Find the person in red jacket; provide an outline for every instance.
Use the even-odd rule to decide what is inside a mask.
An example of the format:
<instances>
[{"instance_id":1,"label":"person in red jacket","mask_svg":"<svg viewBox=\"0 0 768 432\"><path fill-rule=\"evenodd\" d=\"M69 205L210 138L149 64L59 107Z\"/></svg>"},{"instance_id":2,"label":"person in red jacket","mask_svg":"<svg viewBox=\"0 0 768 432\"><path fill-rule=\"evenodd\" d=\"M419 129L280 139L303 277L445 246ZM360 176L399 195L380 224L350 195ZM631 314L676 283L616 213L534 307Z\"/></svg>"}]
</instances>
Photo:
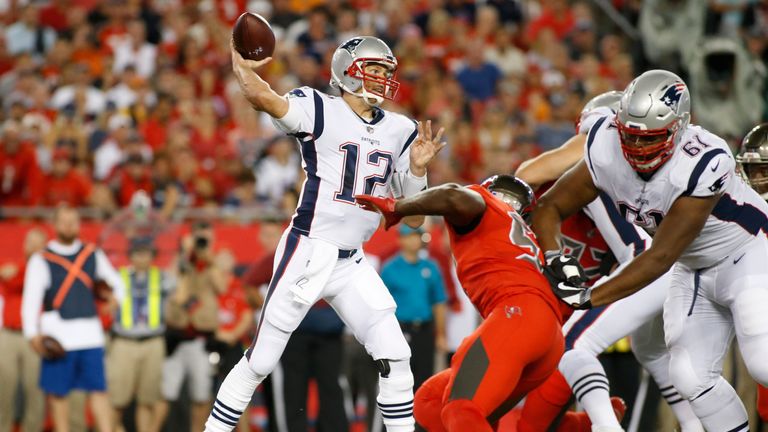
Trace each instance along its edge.
<instances>
[{"instance_id":1,"label":"person in red jacket","mask_svg":"<svg viewBox=\"0 0 768 432\"><path fill-rule=\"evenodd\" d=\"M25 206L38 204L42 175L39 168L34 148L30 143L22 142L20 135L20 127L17 122L9 120L2 124L0 136L0 205L7 206Z\"/></svg>"},{"instance_id":2,"label":"person in red jacket","mask_svg":"<svg viewBox=\"0 0 768 432\"><path fill-rule=\"evenodd\" d=\"M403 217L413 215L442 215L447 223L459 281L484 320L478 329L462 343L452 360L450 368L433 376L418 390L414 402L414 414L418 423L430 431L493 431L493 425L531 390L543 383L556 368L564 349L561 304L553 294L549 283L566 280L587 280L574 258L553 261L548 267L534 235L522 217L531 209L535 198L529 186L513 176L499 175L486 180L483 184L462 187L454 183L432 188L406 199L398 200L362 195L356 196L357 203L366 209L383 213L388 227L394 225ZM569 413L569 421L583 423L579 414Z\"/></svg>"},{"instance_id":3,"label":"person in red jacket","mask_svg":"<svg viewBox=\"0 0 768 432\"><path fill-rule=\"evenodd\" d=\"M19 263L10 263L0 266L0 295L4 300L2 323L0 330L0 346L4 352L0 359L0 394L0 431L13 431L13 416L7 414L15 412L14 406L16 399L17 381L21 379L24 396L24 413L22 421L22 431L39 431L42 427L44 408L44 396L38 385L40 370L40 358L22 334L21 308L25 274L26 260ZM43 249L48 238L41 229L32 229L27 234L23 244L25 258Z\"/></svg>"},{"instance_id":4,"label":"person in red jacket","mask_svg":"<svg viewBox=\"0 0 768 432\"><path fill-rule=\"evenodd\" d=\"M51 173L45 177L42 205L54 207L62 204L66 204L72 207L82 207L88 204L91 193L92 184L90 180L72 168L72 154L68 147L60 147L54 151L52 167Z\"/></svg>"}]
</instances>

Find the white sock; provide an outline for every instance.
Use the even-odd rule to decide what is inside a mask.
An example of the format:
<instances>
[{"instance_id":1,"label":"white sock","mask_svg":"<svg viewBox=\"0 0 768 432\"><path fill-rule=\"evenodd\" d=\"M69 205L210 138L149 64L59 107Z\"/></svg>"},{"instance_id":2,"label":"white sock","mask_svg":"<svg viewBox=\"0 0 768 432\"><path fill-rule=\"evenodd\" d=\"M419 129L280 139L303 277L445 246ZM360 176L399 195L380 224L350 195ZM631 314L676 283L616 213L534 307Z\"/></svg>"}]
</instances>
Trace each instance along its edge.
<instances>
[{"instance_id":1,"label":"white sock","mask_svg":"<svg viewBox=\"0 0 768 432\"><path fill-rule=\"evenodd\" d=\"M377 398L378 407L382 414L384 424L387 432L413 432L416 424L413 415L413 376L410 369L409 359L394 361L389 361L390 370L388 376L379 378L379 394Z\"/></svg>"},{"instance_id":2,"label":"white sock","mask_svg":"<svg viewBox=\"0 0 768 432\"><path fill-rule=\"evenodd\" d=\"M680 425L682 432L704 432L703 426L691 407L690 402L681 395L673 386L669 377L669 368L670 354L667 352L657 358L651 359L647 356L639 356L636 351L636 356L643 366L651 375L657 384L663 397L672 410Z\"/></svg>"},{"instance_id":3,"label":"white sock","mask_svg":"<svg viewBox=\"0 0 768 432\"><path fill-rule=\"evenodd\" d=\"M682 432L704 432L704 429L700 421L694 412L689 401L682 397L677 391L672 384L668 383L663 387L661 383L657 383L660 387L661 394L669 405L680 425Z\"/></svg>"},{"instance_id":4,"label":"white sock","mask_svg":"<svg viewBox=\"0 0 768 432\"><path fill-rule=\"evenodd\" d=\"M243 356L226 377L220 388L213 405L212 411L205 425L205 432L230 432L235 428L240 417L247 407L257 387L265 377L259 376L250 368L247 358Z\"/></svg>"},{"instance_id":5,"label":"white sock","mask_svg":"<svg viewBox=\"0 0 768 432\"><path fill-rule=\"evenodd\" d=\"M602 366L595 356L585 351L575 348L565 353L560 361L559 368L568 382L577 400L585 409L593 425L593 430L622 430L611 405L609 391L609 383ZM617 429L604 429L606 428L619 428Z\"/></svg>"},{"instance_id":6,"label":"white sock","mask_svg":"<svg viewBox=\"0 0 768 432\"><path fill-rule=\"evenodd\" d=\"M706 430L713 431L745 432L749 432L748 418L747 413L743 404L735 391L728 382L721 377L719 377L715 384L691 399L691 406L694 412L698 417Z\"/></svg>"}]
</instances>

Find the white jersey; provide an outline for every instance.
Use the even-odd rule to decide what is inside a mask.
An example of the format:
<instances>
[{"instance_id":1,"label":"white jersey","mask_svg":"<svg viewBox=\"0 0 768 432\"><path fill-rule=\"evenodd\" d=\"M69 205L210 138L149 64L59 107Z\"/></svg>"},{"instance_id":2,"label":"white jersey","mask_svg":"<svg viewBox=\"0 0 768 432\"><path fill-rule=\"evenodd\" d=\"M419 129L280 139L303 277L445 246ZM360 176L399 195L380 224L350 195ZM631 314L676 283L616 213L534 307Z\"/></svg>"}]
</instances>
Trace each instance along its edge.
<instances>
[{"instance_id":1,"label":"white jersey","mask_svg":"<svg viewBox=\"0 0 768 432\"><path fill-rule=\"evenodd\" d=\"M417 135L416 122L402 115L376 108L374 119L367 121L358 116L342 98L328 95L308 87L301 87L288 92L289 111L283 118L274 120L275 125L284 132L297 137L300 142L303 168L306 174L297 210L292 219L292 228L309 237L322 239L342 249L359 248L379 227L380 215L360 208L355 204L354 195L363 194L390 196L389 181L394 171L403 172L409 170L409 147Z\"/></svg>"},{"instance_id":2,"label":"white jersey","mask_svg":"<svg viewBox=\"0 0 768 432\"><path fill-rule=\"evenodd\" d=\"M610 115L597 120L589 131L585 149L585 160L593 180L601 195L610 199L624 218L652 235L679 196L706 197L722 194L700 233L682 254L679 261L683 264L695 269L710 267L720 261L768 228L768 205L735 173L735 162L730 150L724 140L698 126L689 126L684 133L681 140L672 157L662 165L649 181L643 181L625 160L621 149L618 132Z\"/></svg>"}]
</instances>

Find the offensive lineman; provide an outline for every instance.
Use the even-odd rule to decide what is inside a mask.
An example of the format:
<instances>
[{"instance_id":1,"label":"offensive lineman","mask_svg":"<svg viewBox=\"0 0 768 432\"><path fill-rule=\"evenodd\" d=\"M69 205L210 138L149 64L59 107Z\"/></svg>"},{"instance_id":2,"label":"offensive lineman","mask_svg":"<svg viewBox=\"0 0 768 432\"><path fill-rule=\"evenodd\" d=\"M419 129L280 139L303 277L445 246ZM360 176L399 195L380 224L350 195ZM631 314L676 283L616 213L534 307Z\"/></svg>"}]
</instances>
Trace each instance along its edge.
<instances>
[{"instance_id":1,"label":"offensive lineman","mask_svg":"<svg viewBox=\"0 0 768 432\"><path fill-rule=\"evenodd\" d=\"M744 179L763 199L768 200L768 123L764 123L754 127L743 139L740 150L736 158L736 160L740 173ZM768 421L768 389L758 384L757 409L759 415L763 421Z\"/></svg>"},{"instance_id":2,"label":"offensive lineman","mask_svg":"<svg viewBox=\"0 0 768 432\"><path fill-rule=\"evenodd\" d=\"M441 129L433 139L429 121L425 128L404 116L383 110L378 107L384 100L393 98L398 86L394 78L397 62L388 46L376 37L361 36L350 39L339 46L333 56L331 70L331 85L341 91L342 97L330 96L308 87L296 88L284 97L277 94L254 71L271 60L247 61L232 47L233 69L244 95L254 109L269 114L278 128L299 140L305 178L297 210L282 238L276 254L274 274L269 286L254 340L243 358L230 372L219 391L204 430L211 432L231 431L247 406L255 389L276 365L290 336L319 297L329 302L374 359L380 372L378 405L388 432L413 431L413 379L409 365L410 350L395 318L395 303L378 275L362 254L362 245L379 226L380 217L357 207L354 194L409 196L427 188L426 166L443 146ZM409 221L417 227L424 219Z\"/></svg>"},{"instance_id":3,"label":"offensive lineman","mask_svg":"<svg viewBox=\"0 0 768 432\"><path fill-rule=\"evenodd\" d=\"M558 369L546 382L528 395L517 428L522 432L547 430L569 400L572 388L575 397L589 415L593 431L622 431L609 398L609 384L602 365L596 357L617 340L631 333L632 352L658 384L662 394L674 412L684 432L704 431L687 400L679 396L669 378L669 354L664 343L661 314L672 274L665 274L639 292L609 305L575 313L564 325L566 352L560 362ZM622 93L614 90L597 96L585 105L577 126L578 133L559 148L547 152L522 164L514 175L534 186L554 181L583 158L587 134L592 125L602 117L615 115ZM603 196L585 206L583 210L586 216L576 213L564 222L561 229L563 238L580 234L572 231L584 227L574 227L570 220L588 216L604 240L620 265L626 263L651 245L651 237L639 227L632 225L621 217L612 203ZM578 251L589 246L569 245L579 255L580 263L593 250Z\"/></svg>"},{"instance_id":4,"label":"offensive lineman","mask_svg":"<svg viewBox=\"0 0 768 432\"><path fill-rule=\"evenodd\" d=\"M682 397L687 399L706 430L739 432L748 430L747 414L735 391L721 376L723 357L735 331L746 364L752 376L761 383L768 383L768 286L768 241L764 232L768 227L768 204L735 175L735 163L726 142L698 126L689 125L690 99L687 87L679 77L667 71L653 70L640 75L625 89L616 117L605 116L595 122L588 135L584 159L566 174L543 196L535 213L533 226L543 247L548 250L559 250L558 229L561 220L600 196L605 196L616 205L622 215L654 236L654 243L606 282L590 290L561 283L555 289L556 294L567 303L584 308L606 304L627 296L649 284L672 268L672 281L664 310L665 341L670 350L670 379Z\"/></svg>"},{"instance_id":5,"label":"offensive lineman","mask_svg":"<svg viewBox=\"0 0 768 432\"><path fill-rule=\"evenodd\" d=\"M402 217L416 215L439 215L445 218L460 283L485 321L461 345L452 359L450 368L433 376L422 385L416 395L415 413L420 425L433 432L493 431L492 426L528 392L544 381L556 368L563 351L561 304L552 293L548 279L542 274L543 256L535 238L523 218L533 205L534 196L530 186L510 175L499 175L490 178L481 185L460 186L456 184L442 185L402 200L362 195L356 197L363 207L383 214L388 227L397 223Z\"/></svg>"}]
</instances>

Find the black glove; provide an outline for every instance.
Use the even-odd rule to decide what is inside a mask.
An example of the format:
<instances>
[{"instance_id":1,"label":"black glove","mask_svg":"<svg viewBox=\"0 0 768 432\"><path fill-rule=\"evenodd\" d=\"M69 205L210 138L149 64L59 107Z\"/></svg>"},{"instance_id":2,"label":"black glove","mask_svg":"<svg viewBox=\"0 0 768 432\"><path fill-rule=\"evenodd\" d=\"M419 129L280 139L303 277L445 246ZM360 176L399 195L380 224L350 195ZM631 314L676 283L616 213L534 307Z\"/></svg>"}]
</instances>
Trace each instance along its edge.
<instances>
[{"instance_id":1,"label":"black glove","mask_svg":"<svg viewBox=\"0 0 768 432\"><path fill-rule=\"evenodd\" d=\"M591 299L592 288L581 285L574 285L567 282L558 282L560 283L550 285L554 293L559 299L575 309L588 309L592 308Z\"/></svg>"},{"instance_id":2,"label":"black glove","mask_svg":"<svg viewBox=\"0 0 768 432\"><path fill-rule=\"evenodd\" d=\"M562 254L558 251L549 251L545 253L546 265L544 269L544 274L548 279L550 283L553 287L561 282L567 282L571 285L578 286L585 284L588 280L584 270L576 258L571 256Z\"/></svg>"},{"instance_id":3,"label":"black glove","mask_svg":"<svg viewBox=\"0 0 768 432\"><path fill-rule=\"evenodd\" d=\"M592 291L583 285L588 281L584 270L578 261L575 257L562 254L558 251L549 251L545 253L545 258L547 263L543 273L548 280L553 291L558 298L572 307L578 309L587 309L591 308L590 295Z\"/></svg>"}]
</instances>

